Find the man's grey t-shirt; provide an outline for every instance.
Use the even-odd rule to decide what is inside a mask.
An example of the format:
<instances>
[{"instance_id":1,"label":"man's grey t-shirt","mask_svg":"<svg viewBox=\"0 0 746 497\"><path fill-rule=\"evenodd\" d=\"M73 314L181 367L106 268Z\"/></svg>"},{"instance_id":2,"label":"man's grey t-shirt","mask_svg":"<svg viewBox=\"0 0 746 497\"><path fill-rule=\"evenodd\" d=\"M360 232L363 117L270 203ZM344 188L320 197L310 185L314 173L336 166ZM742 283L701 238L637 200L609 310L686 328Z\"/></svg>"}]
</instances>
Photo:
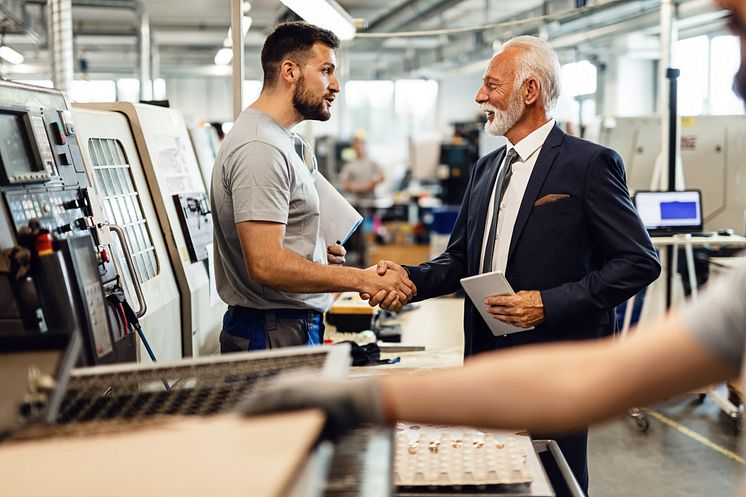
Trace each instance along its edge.
<instances>
[{"instance_id":1,"label":"man's grey t-shirt","mask_svg":"<svg viewBox=\"0 0 746 497\"><path fill-rule=\"evenodd\" d=\"M248 274L235 224L247 221L265 221L286 224L286 230L283 247L315 263L326 264L326 250L319 236L319 201L311 172L295 151L292 134L270 116L257 110L248 108L243 111L221 145L213 168L211 186L211 201L214 226L215 276L218 293L227 304L260 309L309 309L325 311L331 306L331 294L305 294L285 292L253 282Z\"/></svg>"},{"instance_id":2,"label":"man's grey t-shirt","mask_svg":"<svg viewBox=\"0 0 746 497\"><path fill-rule=\"evenodd\" d=\"M746 262L740 262L737 268L727 274L712 281L702 293L697 301L693 302L683 309L681 315L685 323L699 341L724 361L737 366L745 366L744 356L746 352Z\"/></svg>"},{"instance_id":3,"label":"man's grey t-shirt","mask_svg":"<svg viewBox=\"0 0 746 497\"><path fill-rule=\"evenodd\" d=\"M717 278L705 290L697 301L686 307L681 314L686 325L697 339L701 343L724 361L741 369L741 383L746 382L746 261L741 260L738 267L728 274ZM746 492L746 479L741 484L741 492ZM746 453L746 446L741 441L741 454Z\"/></svg>"}]
</instances>

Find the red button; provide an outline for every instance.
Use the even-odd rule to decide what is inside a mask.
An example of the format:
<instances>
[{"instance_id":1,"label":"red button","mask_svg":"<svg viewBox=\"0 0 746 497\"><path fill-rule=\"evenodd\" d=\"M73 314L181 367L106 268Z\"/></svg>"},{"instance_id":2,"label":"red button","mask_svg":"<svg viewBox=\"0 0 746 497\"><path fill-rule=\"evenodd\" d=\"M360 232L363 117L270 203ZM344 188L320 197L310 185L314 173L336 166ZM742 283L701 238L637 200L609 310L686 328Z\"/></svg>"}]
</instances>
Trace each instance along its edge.
<instances>
[{"instance_id":1,"label":"red button","mask_svg":"<svg viewBox=\"0 0 746 497\"><path fill-rule=\"evenodd\" d=\"M100 253L101 259L104 263L109 263L110 261L110 259L107 251L105 250L107 249L101 249Z\"/></svg>"},{"instance_id":2,"label":"red button","mask_svg":"<svg viewBox=\"0 0 746 497\"><path fill-rule=\"evenodd\" d=\"M53 253L52 241L52 237L51 233L43 233L36 236L35 240L35 244L36 250L38 255L47 255Z\"/></svg>"}]
</instances>

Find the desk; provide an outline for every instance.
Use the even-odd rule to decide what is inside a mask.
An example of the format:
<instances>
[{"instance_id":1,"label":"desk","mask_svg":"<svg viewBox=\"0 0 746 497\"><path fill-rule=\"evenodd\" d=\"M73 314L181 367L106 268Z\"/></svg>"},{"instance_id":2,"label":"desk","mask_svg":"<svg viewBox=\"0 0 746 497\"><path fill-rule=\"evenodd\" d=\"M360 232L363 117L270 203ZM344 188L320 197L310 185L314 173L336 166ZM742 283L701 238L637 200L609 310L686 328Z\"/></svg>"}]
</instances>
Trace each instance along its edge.
<instances>
[{"instance_id":1,"label":"desk","mask_svg":"<svg viewBox=\"0 0 746 497\"><path fill-rule=\"evenodd\" d=\"M424 346L424 351L382 353L382 358L400 357L401 361L395 364L354 368L353 374L378 374L396 370L396 373L420 371L435 368L460 367L463 363L464 334L463 329L463 298L440 297L413 304L414 309L399 314L394 320L389 320L386 324L397 324L401 326L402 338L401 345ZM336 341L355 339L355 335L351 333L337 333L333 326L328 325L324 337Z\"/></svg>"},{"instance_id":2,"label":"desk","mask_svg":"<svg viewBox=\"0 0 746 497\"><path fill-rule=\"evenodd\" d=\"M401 356L401 362L394 365L382 366L378 368L391 369L420 370L435 368L460 367L463 363L464 336L463 327L463 298L442 297L427 300L416 304L414 310L401 314L395 322L401 323L402 335L402 344L413 345L424 345L426 350L419 352L411 352L384 354L384 358L395 356Z\"/></svg>"}]
</instances>

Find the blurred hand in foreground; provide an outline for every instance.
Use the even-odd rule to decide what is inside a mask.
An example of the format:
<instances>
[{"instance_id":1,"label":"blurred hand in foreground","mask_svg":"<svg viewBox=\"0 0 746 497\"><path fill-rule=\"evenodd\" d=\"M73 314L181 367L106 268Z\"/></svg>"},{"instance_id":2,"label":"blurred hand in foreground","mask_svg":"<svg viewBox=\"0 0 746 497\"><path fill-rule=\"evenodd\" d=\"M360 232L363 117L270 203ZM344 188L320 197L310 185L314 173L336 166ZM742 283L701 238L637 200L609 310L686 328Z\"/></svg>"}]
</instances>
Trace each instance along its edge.
<instances>
[{"instance_id":1,"label":"blurred hand in foreground","mask_svg":"<svg viewBox=\"0 0 746 497\"><path fill-rule=\"evenodd\" d=\"M362 424L385 424L385 416L377 381L371 378L350 380L324 378L315 373L307 371L296 371L281 375L269 381L250 394L235 407L238 412L249 415L317 408L323 410L326 415L326 422L322 436L326 438L334 438Z\"/></svg>"}]
</instances>

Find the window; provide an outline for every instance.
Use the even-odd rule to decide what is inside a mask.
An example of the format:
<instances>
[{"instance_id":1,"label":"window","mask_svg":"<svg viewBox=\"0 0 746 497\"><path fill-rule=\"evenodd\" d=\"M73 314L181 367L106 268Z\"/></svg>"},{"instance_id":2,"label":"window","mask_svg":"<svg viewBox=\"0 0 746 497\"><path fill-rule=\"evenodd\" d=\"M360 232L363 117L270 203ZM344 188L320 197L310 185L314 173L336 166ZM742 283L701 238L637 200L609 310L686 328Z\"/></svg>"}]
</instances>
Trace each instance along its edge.
<instances>
[{"instance_id":1,"label":"window","mask_svg":"<svg viewBox=\"0 0 746 497\"><path fill-rule=\"evenodd\" d=\"M575 97L583 95L590 95L596 93L597 77L597 70L595 66L587 60L580 61L566 64L561 67L561 75L562 93Z\"/></svg>"},{"instance_id":2,"label":"window","mask_svg":"<svg viewBox=\"0 0 746 497\"><path fill-rule=\"evenodd\" d=\"M344 122L347 128L342 131L345 136L353 136L357 130L364 130L369 143L390 143L396 140L395 120L393 113L394 83L390 81L350 81L345 84L343 96L345 100L344 112L345 116Z\"/></svg>"},{"instance_id":3,"label":"window","mask_svg":"<svg viewBox=\"0 0 746 497\"><path fill-rule=\"evenodd\" d=\"M719 114L738 114L744 111L743 103L732 90L733 75L738 71L740 47L737 36L716 36L711 39L704 35L678 41L675 46L674 57L674 66L682 71L678 81L678 111L680 115Z\"/></svg>"},{"instance_id":4,"label":"window","mask_svg":"<svg viewBox=\"0 0 746 497\"><path fill-rule=\"evenodd\" d=\"M257 100L261 92L262 87L263 83L257 80L245 80L242 87L244 103L248 104L252 103Z\"/></svg>"},{"instance_id":5,"label":"window","mask_svg":"<svg viewBox=\"0 0 746 497\"><path fill-rule=\"evenodd\" d=\"M674 67L678 68L681 72L678 82L678 114L686 116L699 115L707 112L706 103L709 91L708 84L709 40L705 35L678 41L675 45L673 61Z\"/></svg>"},{"instance_id":6,"label":"window","mask_svg":"<svg viewBox=\"0 0 746 497\"><path fill-rule=\"evenodd\" d=\"M396 80L395 85L395 93L394 106L397 117L406 119L409 132L434 131L436 124L435 120L438 89L438 82L434 80Z\"/></svg>"},{"instance_id":7,"label":"window","mask_svg":"<svg viewBox=\"0 0 746 497\"><path fill-rule=\"evenodd\" d=\"M711 43L710 92L710 114L739 114L744 112L743 104L732 90L733 76L738 71L740 56L740 46L737 36L717 36L712 38Z\"/></svg>"},{"instance_id":8,"label":"window","mask_svg":"<svg viewBox=\"0 0 746 497\"><path fill-rule=\"evenodd\" d=\"M143 212L138 193L135 189L130 168L119 140L91 138L88 143L97 189L102 198L108 218L124 230L138 277L141 283L147 281L158 274L157 260L153 243Z\"/></svg>"},{"instance_id":9,"label":"window","mask_svg":"<svg viewBox=\"0 0 746 497\"><path fill-rule=\"evenodd\" d=\"M72 82L69 94L70 99L75 102L110 102L116 100L116 89L114 81L108 80L93 81L77 80Z\"/></svg>"},{"instance_id":10,"label":"window","mask_svg":"<svg viewBox=\"0 0 746 497\"><path fill-rule=\"evenodd\" d=\"M138 79L132 78L122 78L117 81L117 96L116 100L123 101L138 102L140 98L140 83Z\"/></svg>"}]
</instances>

